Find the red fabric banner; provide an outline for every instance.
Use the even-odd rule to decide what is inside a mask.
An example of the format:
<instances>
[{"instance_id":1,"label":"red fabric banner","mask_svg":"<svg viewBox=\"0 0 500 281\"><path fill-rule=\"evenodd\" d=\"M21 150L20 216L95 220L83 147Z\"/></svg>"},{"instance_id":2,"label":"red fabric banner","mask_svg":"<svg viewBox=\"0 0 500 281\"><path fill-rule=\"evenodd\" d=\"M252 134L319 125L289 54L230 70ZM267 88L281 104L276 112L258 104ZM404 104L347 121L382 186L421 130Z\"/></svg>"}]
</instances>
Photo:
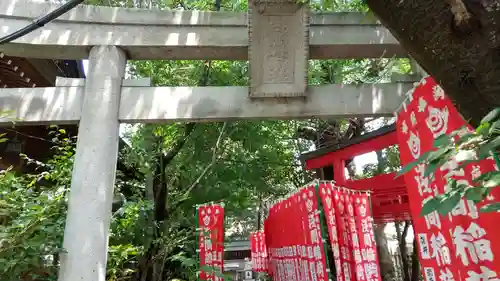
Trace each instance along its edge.
<instances>
[{"instance_id":1,"label":"red fabric banner","mask_svg":"<svg viewBox=\"0 0 500 281\"><path fill-rule=\"evenodd\" d=\"M298 260L299 280L305 280L309 281L312 280L309 269L309 260L307 238L310 232L307 221L307 211L306 207L303 203L303 199L302 192L297 192L294 197L297 199L296 214L296 228L298 231L297 241L299 241L297 250L298 254Z\"/></svg>"},{"instance_id":2,"label":"red fabric banner","mask_svg":"<svg viewBox=\"0 0 500 281\"><path fill-rule=\"evenodd\" d=\"M326 256L322 234L320 218L320 211L318 203L318 196L315 186L312 185L302 190L302 200L307 212L307 227L309 231L308 240L308 248L309 270L313 281L328 280L328 274L327 269Z\"/></svg>"},{"instance_id":3,"label":"red fabric banner","mask_svg":"<svg viewBox=\"0 0 500 281\"><path fill-rule=\"evenodd\" d=\"M337 276L337 280L342 281L380 281L381 279L373 228L373 220L370 208L370 201L367 194L349 190L342 188L333 186L332 183L320 183L320 195L325 213Z\"/></svg>"},{"instance_id":4,"label":"red fabric banner","mask_svg":"<svg viewBox=\"0 0 500 281\"><path fill-rule=\"evenodd\" d=\"M345 190L343 195L344 199L344 210L346 210L345 214L347 215L345 221L348 231L347 235L348 241L348 247L351 253L350 270L356 278L358 280L357 276L358 272L356 271L357 267L361 262L361 260L355 258L360 257L359 240L358 235L357 227L354 212L354 207L353 205L354 201L352 197L353 193L350 191L346 192ZM359 254L358 256L356 256L356 253Z\"/></svg>"},{"instance_id":5,"label":"red fabric banner","mask_svg":"<svg viewBox=\"0 0 500 281\"><path fill-rule=\"evenodd\" d=\"M198 236L199 238L198 245L200 264L201 269L205 266L213 267L218 271L223 272L224 246L224 210L222 206L217 204L206 204L198 207L197 211L198 221ZM217 276L209 272L206 272L202 269L200 273L200 280L209 280L218 281L222 279Z\"/></svg>"},{"instance_id":6,"label":"red fabric banner","mask_svg":"<svg viewBox=\"0 0 500 281\"><path fill-rule=\"evenodd\" d=\"M268 252L269 266L269 272L275 281L328 281L327 267L320 221L320 212L318 202L318 197L315 186L310 186L300 190L295 194L271 207L267 218L264 223L264 229Z\"/></svg>"},{"instance_id":7,"label":"red fabric banner","mask_svg":"<svg viewBox=\"0 0 500 281\"><path fill-rule=\"evenodd\" d=\"M341 267L336 269L342 271L343 277L342 281L355 281L355 276L351 266L352 262L352 249L350 248L349 241L347 219L347 212L345 208L344 201L344 194L338 189L334 189L333 193L334 205L336 208L335 216L336 214L336 220L338 223L338 232L340 235L338 236L339 242L339 249L340 253Z\"/></svg>"},{"instance_id":8,"label":"red fabric banner","mask_svg":"<svg viewBox=\"0 0 500 281\"><path fill-rule=\"evenodd\" d=\"M251 255L252 267L253 271L258 272L267 272L267 250L264 231L258 231L256 232L252 232L250 236L251 250Z\"/></svg>"},{"instance_id":9,"label":"red fabric banner","mask_svg":"<svg viewBox=\"0 0 500 281\"><path fill-rule=\"evenodd\" d=\"M365 193L354 193L351 197L353 202L355 222L355 227L357 230L358 241L353 242L354 247L354 257L356 269L357 281L380 281L381 277L378 258L373 226L373 220L370 202L370 197ZM353 241L355 240L354 235L353 236Z\"/></svg>"},{"instance_id":10,"label":"red fabric banner","mask_svg":"<svg viewBox=\"0 0 500 281\"><path fill-rule=\"evenodd\" d=\"M330 183L320 183L320 195L327 225L330 241L332 248L334 263L336 270L336 280L343 281L344 277L342 269L342 262L343 260L340 255L339 233L343 233L339 229L339 224L337 220L337 212L335 204L333 197L335 193L333 185Z\"/></svg>"},{"instance_id":11,"label":"red fabric banner","mask_svg":"<svg viewBox=\"0 0 500 281\"><path fill-rule=\"evenodd\" d=\"M478 213L479 208L486 203L497 202L500 197L500 191L497 187L485 202L477 204L463 198L457 207L446 217L434 212L422 218L420 214L424 202L439 193L443 193L447 187L447 179L453 178L462 183L470 184L472 179L477 177L483 173L494 169L494 161L490 159L471 164L462 169L452 170L458 166L457 159L452 159L435 172L433 177L424 177L425 164L418 165L405 175L405 181L407 186L414 226L416 234L424 278L428 281L500 281L500 228L495 225L500 218L498 213ZM401 161L401 165L405 165L415 160L423 153L433 149L433 140L444 134L448 134L460 128L466 124L443 90L430 76L423 79L410 95L409 100L397 114L397 129ZM464 132L472 129L468 127Z\"/></svg>"}]
</instances>

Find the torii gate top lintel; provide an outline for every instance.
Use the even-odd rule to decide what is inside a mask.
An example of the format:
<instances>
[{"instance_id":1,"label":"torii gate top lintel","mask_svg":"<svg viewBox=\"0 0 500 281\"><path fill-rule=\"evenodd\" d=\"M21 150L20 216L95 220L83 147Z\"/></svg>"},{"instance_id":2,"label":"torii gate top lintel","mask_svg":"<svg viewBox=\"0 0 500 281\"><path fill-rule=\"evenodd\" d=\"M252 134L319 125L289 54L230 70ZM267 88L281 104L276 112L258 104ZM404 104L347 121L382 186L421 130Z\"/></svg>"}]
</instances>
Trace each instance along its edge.
<instances>
[{"instance_id":1,"label":"torii gate top lintel","mask_svg":"<svg viewBox=\"0 0 500 281\"><path fill-rule=\"evenodd\" d=\"M105 45L118 46L126 51L129 59L136 60L150 59L185 60L249 60L248 48L251 43L248 31L259 15L266 16L265 11L252 16L252 12L219 12L155 10L79 5L72 10L49 23L42 28L17 39L13 43L0 46L0 50L13 56L55 59L87 59L92 46ZM406 57L407 53L389 31L380 25L376 19L360 13L319 13L310 15L310 20L303 23L308 27L307 45L311 59L379 58ZM0 1L0 20L4 28L0 29L0 38L29 24L32 20L57 8L56 5L38 1L19 0L15 1ZM295 20L290 19L273 22L274 26L286 26L294 28ZM278 33L269 31L264 35L269 36ZM256 27L260 29L266 26Z\"/></svg>"}]
</instances>

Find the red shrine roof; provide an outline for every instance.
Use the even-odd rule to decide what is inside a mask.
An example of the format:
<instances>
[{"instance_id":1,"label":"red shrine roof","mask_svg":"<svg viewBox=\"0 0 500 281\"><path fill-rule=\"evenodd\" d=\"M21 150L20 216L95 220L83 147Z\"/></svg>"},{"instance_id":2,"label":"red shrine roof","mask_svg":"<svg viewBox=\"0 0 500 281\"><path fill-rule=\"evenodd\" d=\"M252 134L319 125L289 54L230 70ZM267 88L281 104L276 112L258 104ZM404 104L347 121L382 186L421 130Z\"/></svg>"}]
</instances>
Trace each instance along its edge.
<instances>
[{"instance_id":1,"label":"red shrine roof","mask_svg":"<svg viewBox=\"0 0 500 281\"><path fill-rule=\"evenodd\" d=\"M336 185L356 190L371 190L373 214L376 223L397 221L410 219L410 211L406 186L403 177L394 178L396 173L382 174L370 178L358 180L351 180L346 178L345 171L345 161L359 155L378 150L397 144L397 138L395 125L388 125L377 130L352 139L346 143L326 147L300 155L306 169L316 169L333 167L334 180Z\"/></svg>"}]
</instances>

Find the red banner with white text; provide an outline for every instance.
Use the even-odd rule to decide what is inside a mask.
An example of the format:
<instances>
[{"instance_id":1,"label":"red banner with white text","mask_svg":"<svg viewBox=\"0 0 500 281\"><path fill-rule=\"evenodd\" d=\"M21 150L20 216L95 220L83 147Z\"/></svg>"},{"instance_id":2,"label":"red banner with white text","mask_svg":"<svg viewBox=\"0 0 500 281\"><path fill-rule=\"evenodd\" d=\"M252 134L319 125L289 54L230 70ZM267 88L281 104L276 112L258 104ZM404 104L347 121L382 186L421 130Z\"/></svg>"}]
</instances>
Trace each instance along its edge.
<instances>
[{"instance_id":1,"label":"red banner with white text","mask_svg":"<svg viewBox=\"0 0 500 281\"><path fill-rule=\"evenodd\" d=\"M373 228L373 221L371 214L369 199L368 194L349 190L345 188L336 187L331 183L320 183L320 195L327 222L337 276L337 280L344 281L380 281L381 279L375 242Z\"/></svg>"},{"instance_id":2,"label":"red banner with white text","mask_svg":"<svg viewBox=\"0 0 500 281\"><path fill-rule=\"evenodd\" d=\"M320 195L327 225L328 232L334 260L334 265L336 269L336 280L343 281L344 279L344 273L342 270L342 265L344 260L340 253L340 249L341 245L339 239L339 234L343 235L343 230L339 228L339 222L336 216L338 211L335 204L333 197L335 193L335 189L331 183L320 183Z\"/></svg>"},{"instance_id":3,"label":"red banner with white text","mask_svg":"<svg viewBox=\"0 0 500 281\"><path fill-rule=\"evenodd\" d=\"M212 272L203 270L204 267L211 267L211 269L221 272L223 272L224 250L224 208L218 204L208 204L197 207L198 227L198 247L201 272L200 273L200 280L209 280L218 281L222 279Z\"/></svg>"},{"instance_id":4,"label":"red banner with white text","mask_svg":"<svg viewBox=\"0 0 500 281\"><path fill-rule=\"evenodd\" d=\"M265 237L268 251L269 269L268 271L275 281L328 281L328 275L325 249L324 247L320 219L320 213L316 188L312 185L302 189L298 192L274 205L270 208L268 217L265 221L264 225Z\"/></svg>"},{"instance_id":5,"label":"red banner with white text","mask_svg":"<svg viewBox=\"0 0 500 281\"><path fill-rule=\"evenodd\" d=\"M366 193L354 193L352 197L354 212L355 223L359 239L355 244L360 250L354 249L354 259L356 262L356 275L358 281L380 281L381 277L376 244L374 233L373 219L372 214L369 195Z\"/></svg>"},{"instance_id":6,"label":"red banner with white text","mask_svg":"<svg viewBox=\"0 0 500 281\"><path fill-rule=\"evenodd\" d=\"M407 186L413 222L424 278L428 281L500 281L500 227L497 226L500 214L496 213L478 213L479 208L486 203L497 202L500 197L500 192L498 188L483 202L477 204L464 198L459 203L451 213L445 216L434 212L424 217L419 216L424 202L437 194L443 193L447 187L447 179L452 178L461 183L471 185L471 181L483 173L495 169L494 161L490 159L468 165L461 169L457 169L459 164L456 159L452 159L435 172L433 177L425 177L426 164L420 164L404 175ZM466 123L442 89L430 76L423 79L415 89L410 93L409 99L397 114L397 129L401 162L403 166L415 160L424 153L433 149L433 141L440 136L462 128ZM472 128L463 129L464 133Z\"/></svg>"},{"instance_id":7,"label":"red banner with white text","mask_svg":"<svg viewBox=\"0 0 500 281\"><path fill-rule=\"evenodd\" d=\"M252 270L256 272L267 272L268 263L267 260L267 250L264 231L258 231L256 232L252 232L250 236L251 252Z\"/></svg>"}]
</instances>

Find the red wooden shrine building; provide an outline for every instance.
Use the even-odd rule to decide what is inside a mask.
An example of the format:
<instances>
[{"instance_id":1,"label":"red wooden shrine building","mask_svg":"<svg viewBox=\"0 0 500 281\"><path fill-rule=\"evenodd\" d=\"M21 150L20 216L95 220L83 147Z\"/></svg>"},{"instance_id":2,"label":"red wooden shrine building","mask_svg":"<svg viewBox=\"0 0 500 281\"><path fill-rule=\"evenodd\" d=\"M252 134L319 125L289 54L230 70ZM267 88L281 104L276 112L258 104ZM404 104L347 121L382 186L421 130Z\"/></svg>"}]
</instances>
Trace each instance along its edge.
<instances>
[{"instance_id":1,"label":"red wooden shrine building","mask_svg":"<svg viewBox=\"0 0 500 281\"><path fill-rule=\"evenodd\" d=\"M372 205L374 219L376 223L397 221L410 219L410 210L406 185L403 177L396 178L396 172L378 175L371 178L356 180L347 179L345 171L346 161L360 155L374 151L378 151L393 145L397 145L397 137L395 125L389 125L352 139L346 143L339 145L335 145L326 147L301 155L301 160L305 168L309 170L316 170L316 172L322 180L334 180L337 186L343 186L351 189L360 190L370 190Z\"/></svg>"}]
</instances>

